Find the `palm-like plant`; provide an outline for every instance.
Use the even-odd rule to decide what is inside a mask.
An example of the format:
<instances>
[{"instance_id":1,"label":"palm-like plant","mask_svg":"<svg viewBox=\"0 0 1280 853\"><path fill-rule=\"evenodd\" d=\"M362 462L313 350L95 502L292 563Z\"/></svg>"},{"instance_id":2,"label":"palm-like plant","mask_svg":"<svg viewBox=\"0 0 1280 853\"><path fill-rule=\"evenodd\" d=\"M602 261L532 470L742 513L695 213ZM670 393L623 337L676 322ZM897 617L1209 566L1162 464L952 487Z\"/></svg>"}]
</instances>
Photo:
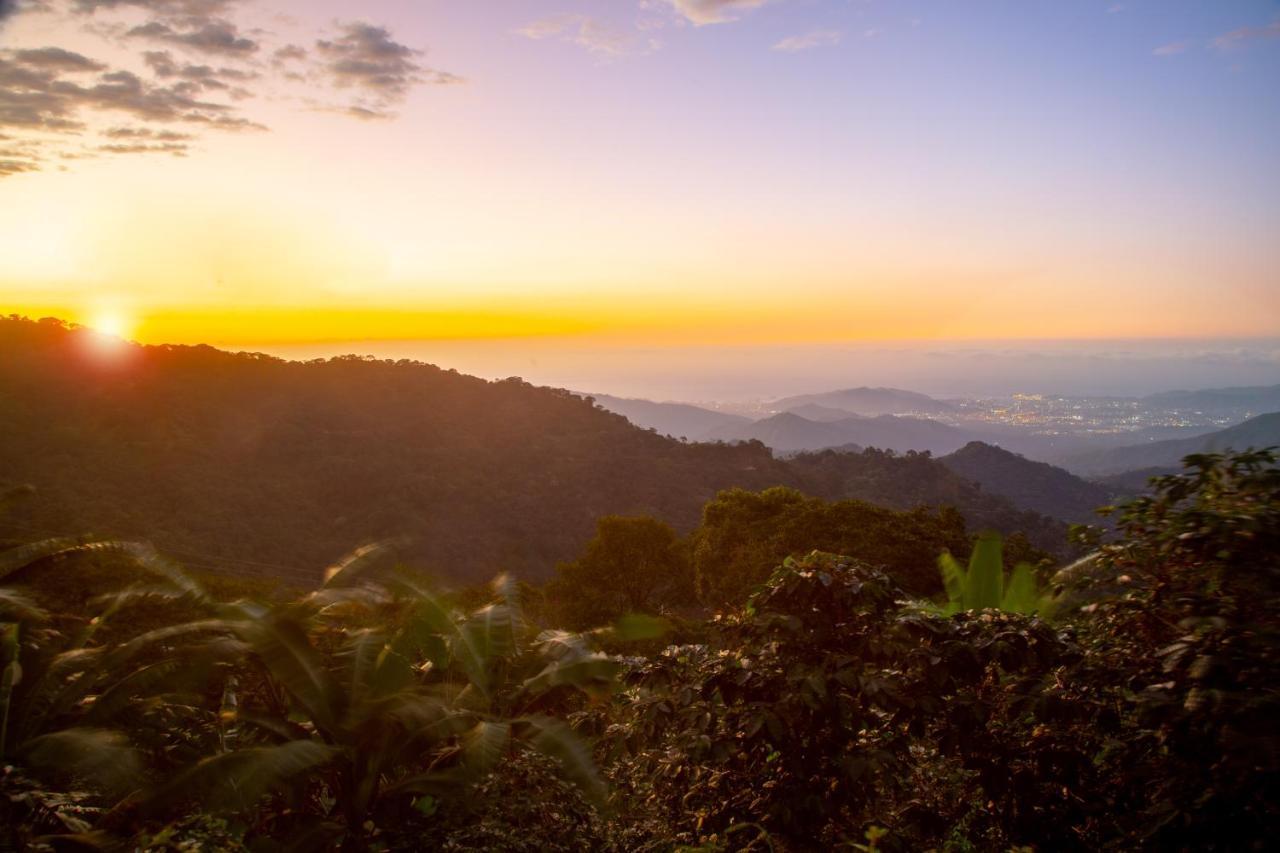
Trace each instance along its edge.
<instances>
[{"instance_id":1,"label":"palm-like plant","mask_svg":"<svg viewBox=\"0 0 1280 853\"><path fill-rule=\"evenodd\" d=\"M1039 585L1034 568L1026 563L1017 564L1007 579L1004 571L1002 538L997 532L983 532L977 539L967 567L962 566L948 551L939 556L938 563L948 600L943 611L949 614L971 610L996 609L1014 613L1048 615L1052 611L1053 599Z\"/></svg>"},{"instance_id":2,"label":"palm-like plant","mask_svg":"<svg viewBox=\"0 0 1280 853\"><path fill-rule=\"evenodd\" d=\"M339 835L347 849L364 846L364 827L388 797L414 803L427 812L437 797L458 795L514 749L531 749L557 758L566 775L597 801L604 791L587 748L564 723L549 713L565 690L592 693L608 690L619 665L593 649L585 636L532 630L523 619L512 580L495 580L496 602L468 614L455 611L436 595L405 578L381 585L359 583L361 573L376 561L380 549L367 548L329 570L324 587L298 601L273 607L249 603L220 604L188 586L187 599L200 601L210 618L147 633L130 642L140 646L185 637L221 637L225 642L171 652L171 657L215 656L215 664L230 665L232 649L245 651L261 677L262 690L228 704L223 692L224 749L186 768L151 795L148 804L159 809L197 798L205 808L249 809L267 792L278 791L323 820L312 829L326 845Z\"/></svg>"}]
</instances>

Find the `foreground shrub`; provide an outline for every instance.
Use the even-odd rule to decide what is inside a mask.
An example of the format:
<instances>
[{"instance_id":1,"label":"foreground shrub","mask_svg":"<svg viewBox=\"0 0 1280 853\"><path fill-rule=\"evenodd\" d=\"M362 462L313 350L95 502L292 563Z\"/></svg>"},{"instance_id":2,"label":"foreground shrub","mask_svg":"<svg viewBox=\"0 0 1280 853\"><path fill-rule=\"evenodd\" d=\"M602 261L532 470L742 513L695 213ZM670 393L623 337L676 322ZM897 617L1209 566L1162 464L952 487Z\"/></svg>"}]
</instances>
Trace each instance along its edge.
<instances>
[{"instance_id":1,"label":"foreground shrub","mask_svg":"<svg viewBox=\"0 0 1280 853\"><path fill-rule=\"evenodd\" d=\"M1071 658L1072 646L1041 621L989 612L946 618L920 611L882 572L847 558L817 553L783 566L741 612L721 619L714 644L676 647L636 667L629 680L628 703L607 731L606 745L622 783L637 796L676 815L674 830L680 842L698 843L748 823L802 848L862 840L871 825L888 825L900 839L933 838L974 798L976 787L960 803L922 802L915 774L924 763L962 776L959 788L983 783L963 765L988 718L986 692L1014 691ZM733 837L748 844L753 834L734 831Z\"/></svg>"}]
</instances>

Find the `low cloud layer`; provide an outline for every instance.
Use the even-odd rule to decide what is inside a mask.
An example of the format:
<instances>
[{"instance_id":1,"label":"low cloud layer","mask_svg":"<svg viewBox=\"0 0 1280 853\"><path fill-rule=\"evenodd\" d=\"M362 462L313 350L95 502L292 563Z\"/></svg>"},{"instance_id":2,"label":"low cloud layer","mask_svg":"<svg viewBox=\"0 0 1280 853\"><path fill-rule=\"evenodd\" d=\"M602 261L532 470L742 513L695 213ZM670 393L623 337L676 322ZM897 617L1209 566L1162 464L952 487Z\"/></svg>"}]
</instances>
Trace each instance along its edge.
<instances>
[{"instance_id":1,"label":"low cloud layer","mask_svg":"<svg viewBox=\"0 0 1280 853\"><path fill-rule=\"evenodd\" d=\"M400 43L387 28L366 22L335 22L304 45L278 42L270 32L244 27L235 19L253 0L38 0L0 0L0 23L8 23L29 12L57 16L68 30L97 34L105 46L136 46L135 62L116 67L96 57L53 44L0 50L0 177L64 166L65 161L117 154L188 155L208 131L267 131L245 111L257 96L269 93L278 99L294 98L302 106L364 119L389 117L417 86L460 83L459 76L424 64L424 50Z\"/></svg>"}]
</instances>

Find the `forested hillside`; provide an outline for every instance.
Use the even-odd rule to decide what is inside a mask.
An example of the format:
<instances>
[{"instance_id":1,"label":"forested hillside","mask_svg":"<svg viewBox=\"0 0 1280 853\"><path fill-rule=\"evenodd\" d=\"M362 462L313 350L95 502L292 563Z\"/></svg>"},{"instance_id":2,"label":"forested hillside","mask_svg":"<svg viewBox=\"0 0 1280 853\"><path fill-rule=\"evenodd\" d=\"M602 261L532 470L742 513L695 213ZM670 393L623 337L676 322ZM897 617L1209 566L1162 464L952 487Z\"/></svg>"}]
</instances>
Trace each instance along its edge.
<instances>
[{"instance_id":1,"label":"forested hillside","mask_svg":"<svg viewBox=\"0 0 1280 853\"><path fill-rule=\"evenodd\" d=\"M1026 527L1042 548L1062 545L1062 531L997 499L967 489L933 460L846 459L834 454L792 464L775 459L763 445L686 444L648 432L567 392L511 380L490 382L424 364L350 357L302 363L199 347L136 347L50 321L34 322L11 318L0 322L0 480L34 485L39 493L7 521L11 532L53 534L90 530L104 535L148 538L191 562L234 566L260 575L310 570L373 538L408 536L403 557L441 575L470 580L504 569L529 578L546 577L556 562L574 557L591 536L597 519L608 514L651 515L687 531L697 524L703 505L724 489L785 485L828 499L854 497L905 508L919 503L956 505L975 526L992 526L1008 532Z\"/></svg>"},{"instance_id":2,"label":"forested hillside","mask_svg":"<svg viewBox=\"0 0 1280 853\"><path fill-rule=\"evenodd\" d=\"M1055 518L1075 523L1097 523L1099 519L1095 511L1100 507L1113 503L1118 493L1108 486L1083 480L1067 471L982 442L972 442L956 452L940 458L941 463L962 477L977 483L990 492L1006 496L1021 506Z\"/></svg>"}]
</instances>

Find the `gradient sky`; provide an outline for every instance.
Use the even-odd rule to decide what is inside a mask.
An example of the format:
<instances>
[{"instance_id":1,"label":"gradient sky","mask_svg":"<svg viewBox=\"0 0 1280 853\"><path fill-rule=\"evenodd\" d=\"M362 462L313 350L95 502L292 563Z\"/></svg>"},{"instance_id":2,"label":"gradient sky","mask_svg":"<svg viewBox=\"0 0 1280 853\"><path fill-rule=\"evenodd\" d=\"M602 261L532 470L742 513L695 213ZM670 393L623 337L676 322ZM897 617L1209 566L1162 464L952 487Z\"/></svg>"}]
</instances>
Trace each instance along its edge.
<instances>
[{"instance_id":1,"label":"gradient sky","mask_svg":"<svg viewBox=\"0 0 1280 853\"><path fill-rule=\"evenodd\" d=\"M1269 337L1280 333L1280 3L1266 0L418 0L352 3L227 0L0 0L0 313L53 314L113 326L141 340L253 346L533 336L651 346L835 343L901 339Z\"/></svg>"}]
</instances>

